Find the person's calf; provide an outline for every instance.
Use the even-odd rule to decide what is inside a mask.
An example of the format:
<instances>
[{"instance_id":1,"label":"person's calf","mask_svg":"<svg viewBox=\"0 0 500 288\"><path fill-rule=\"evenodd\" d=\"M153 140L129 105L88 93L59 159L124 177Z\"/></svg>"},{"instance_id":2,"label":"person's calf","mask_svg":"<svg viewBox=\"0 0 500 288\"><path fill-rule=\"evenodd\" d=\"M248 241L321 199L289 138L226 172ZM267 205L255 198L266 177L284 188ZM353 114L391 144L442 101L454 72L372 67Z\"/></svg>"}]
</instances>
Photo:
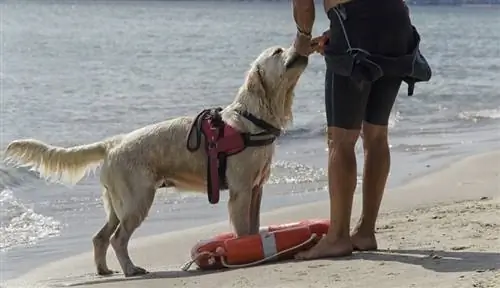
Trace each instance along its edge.
<instances>
[{"instance_id":1,"label":"person's calf","mask_svg":"<svg viewBox=\"0 0 500 288\"><path fill-rule=\"evenodd\" d=\"M315 246L308 250L301 252L296 255L296 259L302 260L329 257L338 257L350 255L353 250L349 233L350 229L350 224L352 200L356 184L357 173L355 151L355 144L359 135L359 131L332 127L328 129L328 146L329 150L328 159L328 173L330 204L330 216L331 226L328 232Z\"/></svg>"},{"instance_id":2,"label":"person's calf","mask_svg":"<svg viewBox=\"0 0 500 288\"><path fill-rule=\"evenodd\" d=\"M359 135L359 130L350 130L332 127L328 129L329 134L328 145L329 150L328 161L328 174L329 190L331 202L331 220L334 224L327 236L331 242L335 242L336 240L344 237L349 238L350 223L352 200L353 195L357 182L357 167L355 151L355 145Z\"/></svg>"},{"instance_id":3,"label":"person's calf","mask_svg":"<svg viewBox=\"0 0 500 288\"><path fill-rule=\"evenodd\" d=\"M390 154L387 137L383 137L377 138L368 138L364 141L371 141L368 143L364 142L365 160L363 172L363 186L362 190L363 194L363 206L361 217L356 229L365 236L374 233L376 221L383 196L390 168Z\"/></svg>"},{"instance_id":4,"label":"person's calf","mask_svg":"<svg viewBox=\"0 0 500 288\"><path fill-rule=\"evenodd\" d=\"M363 126L363 143L365 159L363 178L363 207L360 219L351 235L351 241L355 250L376 250L378 246L375 235L375 227L381 202L385 188L390 166L390 154L387 133L387 127L365 123Z\"/></svg>"}]
</instances>

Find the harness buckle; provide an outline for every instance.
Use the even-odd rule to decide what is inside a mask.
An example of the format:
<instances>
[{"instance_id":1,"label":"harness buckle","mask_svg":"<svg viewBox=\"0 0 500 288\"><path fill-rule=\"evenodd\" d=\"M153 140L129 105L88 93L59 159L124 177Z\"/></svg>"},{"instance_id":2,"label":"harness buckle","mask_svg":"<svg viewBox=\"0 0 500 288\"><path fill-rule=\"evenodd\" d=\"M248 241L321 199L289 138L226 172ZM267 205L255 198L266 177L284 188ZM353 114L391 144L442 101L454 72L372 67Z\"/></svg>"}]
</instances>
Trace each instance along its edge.
<instances>
[{"instance_id":1,"label":"harness buckle","mask_svg":"<svg viewBox=\"0 0 500 288\"><path fill-rule=\"evenodd\" d=\"M209 141L208 144L208 151L210 155L216 155L217 153L218 143L215 141Z\"/></svg>"}]
</instances>

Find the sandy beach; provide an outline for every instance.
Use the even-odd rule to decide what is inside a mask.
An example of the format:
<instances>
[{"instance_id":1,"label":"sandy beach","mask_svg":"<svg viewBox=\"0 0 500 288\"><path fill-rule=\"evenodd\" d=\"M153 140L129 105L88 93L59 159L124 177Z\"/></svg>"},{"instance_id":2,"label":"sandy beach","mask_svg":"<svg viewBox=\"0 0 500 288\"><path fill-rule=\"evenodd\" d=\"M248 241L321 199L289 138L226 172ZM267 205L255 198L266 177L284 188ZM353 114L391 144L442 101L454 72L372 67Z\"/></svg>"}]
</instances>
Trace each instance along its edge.
<instances>
[{"instance_id":1,"label":"sandy beach","mask_svg":"<svg viewBox=\"0 0 500 288\"><path fill-rule=\"evenodd\" d=\"M132 239L130 246L131 256L137 265L147 268L151 273L143 277L125 278L120 273L109 277L99 277L94 274L93 260L90 252L45 265L9 282L2 284L2 287L145 287L149 288L186 287L220 288L225 287L287 287L385 287L440 287L500 287L500 152L493 152L464 159L441 170L414 180L404 186L387 192L383 204L377 232L380 250L375 252L361 252L345 258L308 261L288 261L240 269L211 272L200 272L194 268L184 273L179 267L189 259L189 250L199 240L230 229L227 222L214 224L209 226L145 238ZM328 217L328 202L310 204L286 208L263 214L262 225L290 222L305 219ZM360 210L360 195L356 195L353 217L355 222ZM108 252L110 269L119 269L113 252Z\"/></svg>"}]
</instances>

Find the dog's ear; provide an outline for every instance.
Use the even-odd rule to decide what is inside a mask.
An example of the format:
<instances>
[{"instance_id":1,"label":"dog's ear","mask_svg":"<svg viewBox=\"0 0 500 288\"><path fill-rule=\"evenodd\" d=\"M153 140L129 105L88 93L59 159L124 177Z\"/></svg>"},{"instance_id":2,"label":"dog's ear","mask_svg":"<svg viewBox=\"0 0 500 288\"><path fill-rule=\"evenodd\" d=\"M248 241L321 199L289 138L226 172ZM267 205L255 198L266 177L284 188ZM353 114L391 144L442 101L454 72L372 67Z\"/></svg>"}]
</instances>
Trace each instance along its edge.
<instances>
[{"instance_id":1,"label":"dog's ear","mask_svg":"<svg viewBox=\"0 0 500 288\"><path fill-rule=\"evenodd\" d=\"M252 67L248 73L247 78L247 89L255 94L265 96L266 94L265 84L263 80L262 73L259 66L257 65L256 65Z\"/></svg>"}]
</instances>

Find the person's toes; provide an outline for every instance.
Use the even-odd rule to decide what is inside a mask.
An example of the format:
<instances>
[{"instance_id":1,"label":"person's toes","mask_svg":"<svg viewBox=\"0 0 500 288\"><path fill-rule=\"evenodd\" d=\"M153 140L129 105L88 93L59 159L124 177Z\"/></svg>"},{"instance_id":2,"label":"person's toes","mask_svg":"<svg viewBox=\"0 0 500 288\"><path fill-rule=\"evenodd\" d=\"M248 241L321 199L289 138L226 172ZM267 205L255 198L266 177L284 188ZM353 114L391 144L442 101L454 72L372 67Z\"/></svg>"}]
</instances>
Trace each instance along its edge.
<instances>
[{"instance_id":1,"label":"person's toes","mask_svg":"<svg viewBox=\"0 0 500 288\"><path fill-rule=\"evenodd\" d=\"M299 252L293 257L297 260L303 260L312 259L311 249L306 251Z\"/></svg>"},{"instance_id":2,"label":"person's toes","mask_svg":"<svg viewBox=\"0 0 500 288\"><path fill-rule=\"evenodd\" d=\"M352 254L353 248L349 238L344 239L340 239L332 241L324 237L314 246L310 250L300 252L295 255L295 259L300 260L307 260L323 258L332 257L339 257L348 256Z\"/></svg>"}]
</instances>

